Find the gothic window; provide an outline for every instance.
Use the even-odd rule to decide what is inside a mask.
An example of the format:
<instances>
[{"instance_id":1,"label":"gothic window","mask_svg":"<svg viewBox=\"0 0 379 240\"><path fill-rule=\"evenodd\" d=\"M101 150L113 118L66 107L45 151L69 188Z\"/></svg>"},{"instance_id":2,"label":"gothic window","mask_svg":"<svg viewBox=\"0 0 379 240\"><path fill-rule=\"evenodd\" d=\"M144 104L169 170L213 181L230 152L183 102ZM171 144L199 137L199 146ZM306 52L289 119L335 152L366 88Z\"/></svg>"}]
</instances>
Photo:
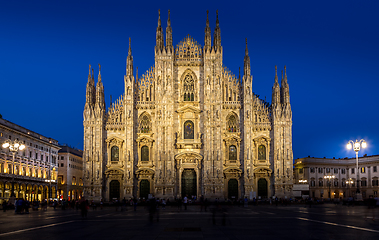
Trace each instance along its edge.
<instances>
[{"instance_id":1,"label":"gothic window","mask_svg":"<svg viewBox=\"0 0 379 240\"><path fill-rule=\"evenodd\" d=\"M148 116L149 115L143 115L141 120L140 121L140 133L149 133L150 131L150 120Z\"/></svg>"},{"instance_id":2,"label":"gothic window","mask_svg":"<svg viewBox=\"0 0 379 240\"><path fill-rule=\"evenodd\" d=\"M228 132L237 132L238 127L237 129L238 122L237 119L235 115L232 115L228 118L227 123L227 128Z\"/></svg>"},{"instance_id":3,"label":"gothic window","mask_svg":"<svg viewBox=\"0 0 379 240\"><path fill-rule=\"evenodd\" d=\"M184 123L184 139L194 139L194 125L192 121L189 120Z\"/></svg>"},{"instance_id":4,"label":"gothic window","mask_svg":"<svg viewBox=\"0 0 379 240\"><path fill-rule=\"evenodd\" d=\"M260 145L258 148L258 160L266 160L266 147L264 145Z\"/></svg>"},{"instance_id":5,"label":"gothic window","mask_svg":"<svg viewBox=\"0 0 379 240\"><path fill-rule=\"evenodd\" d=\"M194 81L191 75L189 74L185 76L184 81L183 91L184 93L184 101L194 101Z\"/></svg>"},{"instance_id":6,"label":"gothic window","mask_svg":"<svg viewBox=\"0 0 379 240\"><path fill-rule=\"evenodd\" d=\"M143 146L141 149L141 161L149 161L149 150L148 146Z\"/></svg>"},{"instance_id":7,"label":"gothic window","mask_svg":"<svg viewBox=\"0 0 379 240\"><path fill-rule=\"evenodd\" d=\"M117 146L113 146L111 149L111 161L119 161L119 148Z\"/></svg>"},{"instance_id":8,"label":"gothic window","mask_svg":"<svg viewBox=\"0 0 379 240\"><path fill-rule=\"evenodd\" d=\"M237 148L233 145L232 144L229 148L229 160L237 160Z\"/></svg>"}]
</instances>

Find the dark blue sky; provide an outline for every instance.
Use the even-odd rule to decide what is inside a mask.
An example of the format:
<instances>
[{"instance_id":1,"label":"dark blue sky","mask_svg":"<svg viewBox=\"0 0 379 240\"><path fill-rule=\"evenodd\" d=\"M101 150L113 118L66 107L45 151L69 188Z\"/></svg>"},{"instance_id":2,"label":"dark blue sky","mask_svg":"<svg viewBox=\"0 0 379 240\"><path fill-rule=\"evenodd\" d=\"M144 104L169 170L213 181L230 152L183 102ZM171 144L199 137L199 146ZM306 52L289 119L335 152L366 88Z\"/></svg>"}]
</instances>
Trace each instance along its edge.
<instances>
[{"instance_id":1,"label":"dark blue sky","mask_svg":"<svg viewBox=\"0 0 379 240\"><path fill-rule=\"evenodd\" d=\"M166 26L167 10L171 9L171 17L174 46L188 34L204 45L204 32L207 8L210 12L210 22L213 36L217 8L219 12L222 43L224 52L224 63L234 74L238 75L238 67L243 67L245 40L247 37L253 77L253 91L261 97L271 101L271 89L274 82L274 68L277 64L280 71L286 64L293 114L293 141L294 159L309 156L320 157L355 157L354 152L345 150L346 141L364 138L369 146L359 154L379 155L379 101L377 95L379 87L378 69L379 63L379 1L226 1L174 1L163 3L159 1L75 1L51 1L0 1L0 87L0 113L5 119L72 146L82 148L83 142L82 116L85 100L85 91L88 73L88 64L93 65L97 77L98 63L102 64L102 78L105 89L106 103L109 107L109 97L118 98L124 91L123 78L128 48L128 37L132 38L134 66L139 66L139 76L154 64L155 34L159 9L161 9L163 30Z\"/></svg>"}]
</instances>

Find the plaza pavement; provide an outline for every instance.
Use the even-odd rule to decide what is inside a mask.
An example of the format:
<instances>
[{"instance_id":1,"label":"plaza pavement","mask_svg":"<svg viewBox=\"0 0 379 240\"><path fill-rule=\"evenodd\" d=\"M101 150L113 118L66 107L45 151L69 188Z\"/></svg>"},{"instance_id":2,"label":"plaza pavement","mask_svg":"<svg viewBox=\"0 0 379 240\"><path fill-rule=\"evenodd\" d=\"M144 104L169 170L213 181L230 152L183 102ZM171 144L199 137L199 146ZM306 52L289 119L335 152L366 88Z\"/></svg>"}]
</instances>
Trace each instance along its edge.
<instances>
[{"instance_id":1,"label":"plaza pavement","mask_svg":"<svg viewBox=\"0 0 379 240\"><path fill-rule=\"evenodd\" d=\"M14 211L0 212L0 240L17 239L102 239L149 239L215 239L219 240L228 239L292 239L379 239L379 220L373 221L373 210L379 219L379 207L368 211L366 206L349 207L340 205L323 204L310 207L305 205L292 205L284 206L266 205L242 207L236 206L218 210L214 216L209 207L207 212L201 212L199 206L189 206L187 211L170 206L159 210L159 222L155 214L153 222L149 221L149 212L140 205L135 213L131 206L125 211L117 211L113 206L102 209L90 210L86 219L81 218L80 211L48 208L48 211L30 211L30 214L15 214Z\"/></svg>"}]
</instances>

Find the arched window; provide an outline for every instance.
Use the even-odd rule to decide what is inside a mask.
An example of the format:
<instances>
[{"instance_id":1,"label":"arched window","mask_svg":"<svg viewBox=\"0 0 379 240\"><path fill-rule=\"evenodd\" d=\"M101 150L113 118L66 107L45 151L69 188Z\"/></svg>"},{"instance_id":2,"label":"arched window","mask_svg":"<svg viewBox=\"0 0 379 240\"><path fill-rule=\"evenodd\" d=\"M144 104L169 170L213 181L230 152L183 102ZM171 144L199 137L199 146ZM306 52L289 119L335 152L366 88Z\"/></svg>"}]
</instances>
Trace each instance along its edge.
<instances>
[{"instance_id":1,"label":"arched window","mask_svg":"<svg viewBox=\"0 0 379 240\"><path fill-rule=\"evenodd\" d=\"M258 160L266 160L266 147L264 145L260 145L258 148Z\"/></svg>"},{"instance_id":2,"label":"arched window","mask_svg":"<svg viewBox=\"0 0 379 240\"><path fill-rule=\"evenodd\" d=\"M143 146L141 149L141 161L149 161L149 150L148 146Z\"/></svg>"},{"instance_id":3,"label":"arched window","mask_svg":"<svg viewBox=\"0 0 379 240\"><path fill-rule=\"evenodd\" d=\"M236 116L235 115L231 115L227 120L227 131L230 132L237 132L238 128L238 121Z\"/></svg>"},{"instance_id":4,"label":"arched window","mask_svg":"<svg viewBox=\"0 0 379 240\"><path fill-rule=\"evenodd\" d=\"M111 161L119 161L119 148L117 146L113 146L111 149Z\"/></svg>"},{"instance_id":5,"label":"arched window","mask_svg":"<svg viewBox=\"0 0 379 240\"><path fill-rule=\"evenodd\" d=\"M184 101L194 101L194 81L191 75L189 74L185 76L184 81L183 89Z\"/></svg>"},{"instance_id":6,"label":"arched window","mask_svg":"<svg viewBox=\"0 0 379 240\"><path fill-rule=\"evenodd\" d=\"M229 160L237 160L237 148L233 145L232 144L229 148Z\"/></svg>"},{"instance_id":7,"label":"arched window","mask_svg":"<svg viewBox=\"0 0 379 240\"><path fill-rule=\"evenodd\" d=\"M189 120L184 123L184 139L194 139L194 125L192 121Z\"/></svg>"},{"instance_id":8,"label":"arched window","mask_svg":"<svg viewBox=\"0 0 379 240\"><path fill-rule=\"evenodd\" d=\"M150 120L148 115L143 115L140 121L140 133L149 133L150 131Z\"/></svg>"}]
</instances>

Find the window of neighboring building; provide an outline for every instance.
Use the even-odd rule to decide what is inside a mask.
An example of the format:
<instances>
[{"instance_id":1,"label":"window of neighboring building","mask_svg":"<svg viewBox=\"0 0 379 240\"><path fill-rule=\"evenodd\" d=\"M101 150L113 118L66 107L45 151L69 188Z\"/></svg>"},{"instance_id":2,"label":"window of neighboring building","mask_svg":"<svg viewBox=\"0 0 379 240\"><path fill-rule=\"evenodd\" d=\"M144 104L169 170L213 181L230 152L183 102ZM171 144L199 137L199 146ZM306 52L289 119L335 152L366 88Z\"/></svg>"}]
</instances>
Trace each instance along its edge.
<instances>
[{"instance_id":1,"label":"window of neighboring building","mask_svg":"<svg viewBox=\"0 0 379 240\"><path fill-rule=\"evenodd\" d=\"M361 173L365 173L365 167L361 167Z\"/></svg>"},{"instance_id":2,"label":"window of neighboring building","mask_svg":"<svg viewBox=\"0 0 379 240\"><path fill-rule=\"evenodd\" d=\"M373 166L373 172L377 172L377 166Z\"/></svg>"},{"instance_id":3,"label":"window of neighboring building","mask_svg":"<svg viewBox=\"0 0 379 240\"><path fill-rule=\"evenodd\" d=\"M323 181L321 180L319 180L319 187L322 187L323 185Z\"/></svg>"},{"instance_id":4,"label":"window of neighboring building","mask_svg":"<svg viewBox=\"0 0 379 240\"><path fill-rule=\"evenodd\" d=\"M362 186L367 186L367 179L366 181L365 179L361 181L361 186L364 187Z\"/></svg>"},{"instance_id":5,"label":"window of neighboring building","mask_svg":"<svg viewBox=\"0 0 379 240\"><path fill-rule=\"evenodd\" d=\"M323 173L323 168L318 168L318 173Z\"/></svg>"},{"instance_id":6,"label":"window of neighboring building","mask_svg":"<svg viewBox=\"0 0 379 240\"><path fill-rule=\"evenodd\" d=\"M76 177L74 175L72 178L72 185L76 185Z\"/></svg>"},{"instance_id":7,"label":"window of neighboring building","mask_svg":"<svg viewBox=\"0 0 379 240\"><path fill-rule=\"evenodd\" d=\"M29 156L29 158L32 158L32 151L28 152L30 153Z\"/></svg>"},{"instance_id":8,"label":"window of neighboring building","mask_svg":"<svg viewBox=\"0 0 379 240\"><path fill-rule=\"evenodd\" d=\"M330 168L326 168L326 173L330 173Z\"/></svg>"},{"instance_id":9,"label":"window of neighboring building","mask_svg":"<svg viewBox=\"0 0 379 240\"><path fill-rule=\"evenodd\" d=\"M372 182L372 186L378 186L378 179L373 179Z\"/></svg>"},{"instance_id":10,"label":"window of neighboring building","mask_svg":"<svg viewBox=\"0 0 379 240\"><path fill-rule=\"evenodd\" d=\"M37 161L38 157L38 153L35 153L35 158Z\"/></svg>"},{"instance_id":11,"label":"window of neighboring building","mask_svg":"<svg viewBox=\"0 0 379 240\"><path fill-rule=\"evenodd\" d=\"M334 174L338 174L338 168L334 168Z\"/></svg>"},{"instance_id":12,"label":"window of neighboring building","mask_svg":"<svg viewBox=\"0 0 379 240\"><path fill-rule=\"evenodd\" d=\"M341 174L346 174L346 170L345 169L341 169Z\"/></svg>"},{"instance_id":13,"label":"window of neighboring building","mask_svg":"<svg viewBox=\"0 0 379 240\"><path fill-rule=\"evenodd\" d=\"M314 187L315 185L315 180L311 180L311 187Z\"/></svg>"},{"instance_id":14,"label":"window of neighboring building","mask_svg":"<svg viewBox=\"0 0 379 240\"><path fill-rule=\"evenodd\" d=\"M337 187L338 187L338 180L335 180L334 182L334 186Z\"/></svg>"},{"instance_id":15,"label":"window of neighboring building","mask_svg":"<svg viewBox=\"0 0 379 240\"><path fill-rule=\"evenodd\" d=\"M62 175L58 175L58 182L59 184L63 184L63 176Z\"/></svg>"},{"instance_id":16,"label":"window of neighboring building","mask_svg":"<svg viewBox=\"0 0 379 240\"><path fill-rule=\"evenodd\" d=\"M303 174L303 168L299 168L299 174Z\"/></svg>"},{"instance_id":17,"label":"window of neighboring building","mask_svg":"<svg viewBox=\"0 0 379 240\"><path fill-rule=\"evenodd\" d=\"M315 173L315 171L314 167L311 167L310 170L311 173Z\"/></svg>"},{"instance_id":18,"label":"window of neighboring building","mask_svg":"<svg viewBox=\"0 0 379 240\"><path fill-rule=\"evenodd\" d=\"M61 156L61 160L64 160L64 156Z\"/></svg>"},{"instance_id":19,"label":"window of neighboring building","mask_svg":"<svg viewBox=\"0 0 379 240\"><path fill-rule=\"evenodd\" d=\"M61 167L64 167L64 163L61 163Z\"/></svg>"},{"instance_id":20,"label":"window of neighboring building","mask_svg":"<svg viewBox=\"0 0 379 240\"><path fill-rule=\"evenodd\" d=\"M351 170L351 174L355 174L355 169L353 167Z\"/></svg>"}]
</instances>

